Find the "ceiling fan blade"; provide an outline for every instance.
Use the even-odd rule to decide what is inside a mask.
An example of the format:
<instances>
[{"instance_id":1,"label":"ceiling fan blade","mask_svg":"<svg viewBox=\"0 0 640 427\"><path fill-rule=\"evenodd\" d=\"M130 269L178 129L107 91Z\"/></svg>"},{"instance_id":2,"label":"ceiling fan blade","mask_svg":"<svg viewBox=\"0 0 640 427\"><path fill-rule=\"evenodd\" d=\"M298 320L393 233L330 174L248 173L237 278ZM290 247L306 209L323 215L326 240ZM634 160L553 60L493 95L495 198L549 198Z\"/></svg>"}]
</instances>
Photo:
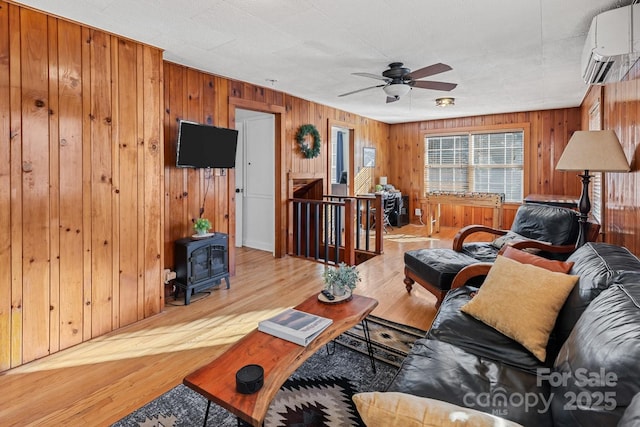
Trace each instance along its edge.
<instances>
[{"instance_id":1,"label":"ceiling fan blade","mask_svg":"<svg viewBox=\"0 0 640 427\"><path fill-rule=\"evenodd\" d=\"M393 97L387 96L386 101L386 103L389 103L394 102L399 100L399 97L397 96Z\"/></svg>"},{"instance_id":2,"label":"ceiling fan blade","mask_svg":"<svg viewBox=\"0 0 640 427\"><path fill-rule=\"evenodd\" d=\"M383 87L387 85L385 84L380 84L382 85L378 85L364 88L353 91L338 95L340 97L350 95L364 91L375 88Z\"/></svg>"},{"instance_id":3,"label":"ceiling fan blade","mask_svg":"<svg viewBox=\"0 0 640 427\"><path fill-rule=\"evenodd\" d=\"M407 77L411 78L411 79L415 80L433 75L452 70L451 66L441 63L437 63L432 65L416 70L408 74Z\"/></svg>"},{"instance_id":4,"label":"ceiling fan blade","mask_svg":"<svg viewBox=\"0 0 640 427\"><path fill-rule=\"evenodd\" d=\"M457 84L444 82L430 81L415 81L411 83L411 86L418 88L437 90L444 91L450 91L457 87Z\"/></svg>"},{"instance_id":5,"label":"ceiling fan blade","mask_svg":"<svg viewBox=\"0 0 640 427\"><path fill-rule=\"evenodd\" d=\"M371 78L379 80L387 81L391 80L383 76L370 73L362 72L358 72L356 73L352 73L352 75Z\"/></svg>"}]
</instances>

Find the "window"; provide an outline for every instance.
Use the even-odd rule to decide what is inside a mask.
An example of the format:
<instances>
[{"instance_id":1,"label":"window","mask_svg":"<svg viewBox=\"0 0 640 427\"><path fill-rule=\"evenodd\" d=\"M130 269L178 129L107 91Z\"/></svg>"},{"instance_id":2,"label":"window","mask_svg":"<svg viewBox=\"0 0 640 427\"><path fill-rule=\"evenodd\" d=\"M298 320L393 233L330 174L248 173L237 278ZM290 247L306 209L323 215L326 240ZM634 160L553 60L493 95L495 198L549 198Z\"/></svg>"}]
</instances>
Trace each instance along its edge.
<instances>
[{"instance_id":1,"label":"window","mask_svg":"<svg viewBox=\"0 0 640 427\"><path fill-rule=\"evenodd\" d=\"M504 193L506 202L521 202L523 198L524 131L510 131L493 133L467 133L454 135L430 136L425 137L425 191Z\"/></svg>"}]
</instances>

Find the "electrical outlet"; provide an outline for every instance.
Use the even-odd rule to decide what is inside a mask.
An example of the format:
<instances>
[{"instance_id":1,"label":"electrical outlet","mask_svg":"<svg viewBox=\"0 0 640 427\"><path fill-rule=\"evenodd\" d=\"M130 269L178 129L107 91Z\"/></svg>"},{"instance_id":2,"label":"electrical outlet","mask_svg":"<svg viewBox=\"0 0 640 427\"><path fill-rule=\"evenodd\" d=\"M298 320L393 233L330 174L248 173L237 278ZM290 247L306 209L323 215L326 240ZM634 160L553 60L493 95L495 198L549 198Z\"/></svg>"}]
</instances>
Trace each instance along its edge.
<instances>
[{"instance_id":1,"label":"electrical outlet","mask_svg":"<svg viewBox=\"0 0 640 427\"><path fill-rule=\"evenodd\" d=\"M422 214L422 212L420 208L415 208L415 216L421 216Z\"/></svg>"},{"instance_id":2,"label":"electrical outlet","mask_svg":"<svg viewBox=\"0 0 640 427\"><path fill-rule=\"evenodd\" d=\"M170 281L176 278L176 272L172 271L168 269L163 270L164 282L166 285Z\"/></svg>"}]
</instances>

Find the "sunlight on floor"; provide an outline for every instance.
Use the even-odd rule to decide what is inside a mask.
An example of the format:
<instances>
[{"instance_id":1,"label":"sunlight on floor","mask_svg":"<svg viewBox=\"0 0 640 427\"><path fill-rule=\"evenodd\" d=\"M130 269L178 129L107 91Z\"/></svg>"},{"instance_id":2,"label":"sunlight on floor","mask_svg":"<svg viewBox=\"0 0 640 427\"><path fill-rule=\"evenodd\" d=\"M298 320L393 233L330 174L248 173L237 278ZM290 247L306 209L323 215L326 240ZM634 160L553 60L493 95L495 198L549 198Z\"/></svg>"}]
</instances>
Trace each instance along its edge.
<instances>
[{"instance_id":1,"label":"sunlight on floor","mask_svg":"<svg viewBox=\"0 0 640 427\"><path fill-rule=\"evenodd\" d=\"M422 242L439 240L440 239L414 235L408 234L404 234L398 233L400 234L387 234L382 237L388 241L392 241L400 243L411 242Z\"/></svg>"},{"instance_id":2,"label":"sunlight on floor","mask_svg":"<svg viewBox=\"0 0 640 427\"><path fill-rule=\"evenodd\" d=\"M7 375L21 374L72 367L82 365L102 363L118 360L139 358L158 354L183 351L200 348L232 344L256 328L259 321L277 314L289 307L285 306L266 310L262 310L229 315L201 318L190 322L128 332L117 333L110 336L103 336L23 366L9 371Z\"/></svg>"}]
</instances>

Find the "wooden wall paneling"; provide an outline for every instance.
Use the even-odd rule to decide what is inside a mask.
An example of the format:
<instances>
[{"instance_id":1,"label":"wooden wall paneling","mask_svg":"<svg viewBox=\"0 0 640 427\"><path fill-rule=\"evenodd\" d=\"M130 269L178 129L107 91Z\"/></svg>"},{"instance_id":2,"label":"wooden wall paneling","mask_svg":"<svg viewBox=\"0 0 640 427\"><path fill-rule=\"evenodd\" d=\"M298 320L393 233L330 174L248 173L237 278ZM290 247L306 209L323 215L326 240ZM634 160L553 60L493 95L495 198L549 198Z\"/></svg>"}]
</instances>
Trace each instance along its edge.
<instances>
[{"instance_id":1,"label":"wooden wall paneling","mask_svg":"<svg viewBox=\"0 0 640 427\"><path fill-rule=\"evenodd\" d=\"M53 143L59 150L60 211L60 237L59 241L60 261L60 282L62 286L60 294L60 348L63 349L82 342L83 286L83 251L82 230L83 226L82 133L82 40L80 27L61 20L57 24L58 51L58 71L59 102L57 120L59 131L59 140Z\"/></svg>"},{"instance_id":2,"label":"wooden wall paneling","mask_svg":"<svg viewBox=\"0 0 640 427\"><path fill-rule=\"evenodd\" d=\"M257 86L253 86L253 91L254 95L253 100L257 102L262 102L262 103L266 102L265 94L265 90L263 87Z\"/></svg>"},{"instance_id":3,"label":"wooden wall paneling","mask_svg":"<svg viewBox=\"0 0 640 427\"><path fill-rule=\"evenodd\" d=\"M538 180L539 186L536 191L540 194L552 194L550 180L552 173L551 165L549 159L549 154L553 146L554 138L553 140L554 134L553 111L542 111L535 114L538 116L542 126L538 130L542 139L538 152L538 156L536 159L537 168L536 173Z\"/></svg>"},{"instance_id":4,"label":"wooden wall paneling","mask_svg":"<svg viewBox=\"0 0 640 427\"><path fill-rule=\"evenodd\" d=\"M287 244L288 240L287 229L289 215L288 210L286 175L288 171L287 155L285 137L286 132L285 125L285 108L278 104L279 113L275 114L275 125L276 131L275 142L276 150L274 158L275 164L275 183L276 190L275 217L276 221L275 228L276 235L275 240L275 251L274 255L277 257L284 257L287 251Z\"/></svg>"},{"instance_id":5,"label":"wooden wall paneling","mask_svg":"<svg viewBox=\"0 0 640 427\"><path fill-rule=\"evenodd\" d=\"M11 220L11 342L9 346L11 353L11 367L19 366L23 359L23 333L24 329L23 312L23 250L24 246L22 230L23 226L22 161L23 157L22 152L23 137L22 130L22 95L21 90L22 78L21 31L20 8L9 4L9 73L10 95L10 149L11 165L10 169L11 179L10 204Z\"/></svg>"},{"instance_id":6,"label":"wooden wall paneling","mask_svg":"<svg viewBox=\"0 0 640 427\"><path fill-rule=\"evenodd\" d=\"M164 137L164 154L163 158L164 182L163 206L164 218L164 236L163 240L164 244L163 252L165 260L165 268L173 268L173 241L171 237L171 223L172 213L171 208L172 204L171 177L171 169L167 165L172 163L175 168L175 143L173 134L175 131L175 126L171 128L171 122L176 120L172 120L170 96L172 91L166 89L163 84L163 107L162 133ZM171 77L173 68L169 63L163 61L163 74L165 77L165 84L172 81Z\"/></svg>"},{"instance_id":7,"label":"wooden wall paneling","mask_svg":"<svg viewBox=\"0 0 640 427\"><path fill-rule=\"evenodd\" d=\"M22 67L22 157L22 175L23 206L24 212L22 237L23 241L23 308L24 336L29 338L23 344L23 362L30 361L49 354L50 262L50 254L49 157L50 157L49 144L48 83L47 16L23 8L20 13L21 29L21 60L29 66Z\"/></svg>"},{"instance_id":8,"label":"wooden wall paneling","mask_svg":"<svg viewBox=\"0 0 640 427\"><path fill-rule=\"evenodd\" d=\"M108 35L110 43L109 53L110 57L110 72L111 110L107 121L110 125L111 173L111 207L110 218L112 225L110 242L112 255L110 300L111 318L110 330L120 328L120 288L119 284L120 258L120 229L126 221L120 217L120 188L121 184L120 177L120 123L119 76L119 43L116 37ZM132 78L135 82L135 73Z\"/></svg>"},{"instance_id":9,"label":"wooden wall paneling","mask_svg":"<svg viewBox=\"0 0 640 427\"><path fill-rule=\"evenodd\" d=\"M238 98L242 99L243 97L243 90L242 92L243 83L239 81L235 80L228 80L229 88L229 97Z\"/></svg>"},{"instance_id":10,"label":"wooden wall paneling","mask_svg":"<svg viewBox=\"0 0 640 427\"><path fill-rule=\"evenodd\" d=\"M235 246L236 242L235 197L235 189L236 185L235 178L235 169L227 171L228 175L224 181L217 181L217 194L212 196L217 201L216 207L218 226L218 230L228 234L228 242L229 250L228 254L230 274L235 276ZM231 115L236 113L230 108L229 95L229 80L219 77L214 76L209 78L213 81L213 90L207 94L212 97L212 100L214 122L219 126L235 128L235 118L231 121Z\"/></svg>"},{"instance_id":11,"label":"wooden wall paneling","mask_svg":"<svg viewBox=\"0 0 640 427\"><path fill-rule=\"evenodd\" d=\"M204 171L201 189L205 203L203 216L211 220L213 230L222 232L226 232L227 228L227 222L225 218L226 197L227 193L226 189L227 177L227 171L219 170L208 170ZM205 124L226 127L226 123L216 122L215 99L216 94L214 84L214 77L209 75L203 75L202 94L203 118Z\"/></svg>"},{"instance_id":12,"label":"wooden wall paneling","mask_svg":"<svg viewBox=\"0 0 640 427\"><path fill-rule=\"evenodd\" d=\"M555 180L553 194L563 194L578 197L581 192L581 182L575 173L559 172L554 175ZM581 130L585 125L588 129L589 118L587 113L586 119L582 114L579 115L569 114L568 120L568 124L565 130L566 138L562 141L562 144L554 145L554 153L555 165L561 156L570 138L576 130Z\"/></svg>"},{"instance_id":13,"label":"wooden wall paneling","mask_svg":"<svg viewBox=\"0 0 640 427\"><path fill-rule=\"evenodd\" d=\"M59 124L58 120L59 110L59 74L57 26L57 19L47 16L48 79L49 107L49 194L50 216L49 220L50 234L50 249L49 318L49 352L54 353L60 349L60 228L60 189Z\"/></svg>"},{"instance_id":14,"label":"wooden wall paneling","mask_svg":"<svg viewBox=\"0 0 640 427\"><path fill-rule=\"evenodd\" d=\"M187 86L185 106L186 119L200 123L204 121L204 115L202 109L202 82L203 76L201 72L188 68L186 72L187 76L186 81ZM202 206L203 185L204 170L200 169L186 168L187 180L187 224L192 225L195 220L200 217L200 210ZM191 226L188 231L190 236L193 232Z\"/></svg>"},{"instance_id":15,"label":"wooden wall paneling","mask_svg":"<svg viewBox=\"0 0 640 427\"><path fill-rule=\"evenodd\" d=\"M144 86L145 79L143 53L144 46L136 44L135 49L135 99L134 99L136 124L132 141L135 145L136 173L136 220L131 219L131 223L137 227L133 231L136 236L137 252L132 255L136 258L135 287L135 318L139 320L145 318L145 276L146 240L145 195L145 187L144 183L145 169L144 161L145 145L144 133L145 121L145 109ZM163 211L165 199L163 191L160 196ZM163 112L159 112L160 120L164 117ZM159 286L164 288L164 282ZM165 132L161 129L161 135ZM164 186L164 174L162 184ZM166 100L162 99L163 105ZM164 253L164 247L161 252ZM164 298L164 290L162 294Z\"/></svg>"},{"instance_id":16,"label":"wooden wall paneling","mask_svg":"<svg viewBox=\"0 0 640 427\"><path fill-rule=\"evenodd\" d=\"M286 141L295 141L295 137L301 122L308 123L309 121L301 106L298 98L292 97L288 97L288 101L291 105L287 113L287 117L289 122L287 127L288 131L286 137ZM303 168L307 164L303 162L303 156L301 155L297 144L289 144L290 157L291 161L289 164L291 172L308 172L308 168Z\"/></svg>"},{"instance_id":17,"label":"wooden wall paneling","mask_svg":"<svg viewBox=\"0 0 640 427\"><path fill-rule=\"evenodd\" d=\"M165 75L169 75L168 88L165 92L165 98L169 101L165 106L166 110L165 119L165 146L170 148L165 151L165 186L167 190L168 207L166 217L167 227L169 231L165 245L165 257L169 262L168 266L173 267L174 240L186 236L187 228L190 224L187 220L188 214L186 200L187 195L186 184L187 170L176 168L176 158L178 127L178 121L184 117L184 106L186 82L186 76L185 69L171 64L165 64Z\"/></svg>"},{"instance_id":18,"label":"wooden wall paneling","mask_svg":"<svg viewBox=\"0 0 640 427\"><path fill-rule=\"evenodd\" d=\"M639 212L638 203L638 158L640 150L638 122L637 124L638 103L640 99L637 74L639 65L636 64L630 75L632 79L604 86L603 101L604 128L614 130L618 136L627 157L631 162L632 173L605 173L606 193L605 217L607 221L605 225L605 240L610 243L622 245L628 248L637 255L640 253L640 243L638 217ZM588 108L585 102L583 108Z\"/></svg>"},{"instance_id":19,"label":"wooden wall paneling","mask_svg":"<svg viewBox=\"0 0 640 427\"><path fill-rule=\"evenodd\" d=\"M165 259L165 268L173 268L173 241L171 238L171 229L169 225L171 214L171 176L170 169L167 165L172 162L175 166L175 154L171 154L174 148L173 143L170 137L172 136L172 130L170 126L171 120L171 110L170 95L171 91L165 89L163 84L163 93L162 132L164 136L164 159L163 163L164 177L163 209L165 221L164 223L163 238L164 245L163 252ZM171 81L171 72L172 68L169 63L163 61L163 73L167 81Z\"/></svg>"},{"instance_id":20,"label":"wooden wall paneling","mask_svg":"<svg viewBox=\"0 0 640 427\"><path fill-rule=\"evenodd\" d=\"M112 146L111 123L112 106L111 79L112 75L111 64L111 37L104 33L96 30L90 30L91 62L91 202L91 247L92 257L91 261L92 293L91 301L92 313L92 336L98 336L112 330L112 292L114 244L112 240L114 223L112 213L112 181L113 177L112 162Z\"/></svg>"},{"instance_id":21,"label":"wooden wall paneling","mask_svg":"<svg viewBox=\"0 0 640 427\"><path fill-rule=\"evenodd\" d=\"M138 229L145 222L140 222L139 214L144 209L140 205L139 197L145 194L138 190L143 187L139 182L140 177L144 177L143 168L139 167L139 132L138 127L139 109L138 100L144 97L138 90L140 80L139 72L138 45L123 39L114 41L114 93L113 130L116 159L115 164L117 168L114 172L114 186L116 193L114 206L115 216L118 226L113 228L117 231L117 263L120 267L114 272L118 275L114 278L114 308L116 312L119 327L127 325L139 320L138 308L140 304L139 293L144 287L139 285L139 254L143 253L144 235L139 236Z\"/></svg>"},{"instance_id":22,"label":"wooden wall paneling","mask_svg":"<svg viewBox=\"0 0 640 427\"><path fill-rule=\"evenodd\" d=\"M92 260L93 256L92 249L92 225L93 219L92 214L93 210L92 201L92 169L83 165L92 165L92 145L91 141L92 135L93 110L92 101L92 71L90 66L92 57L91 36L91 30L83 26L82 31L82 107L82 138L81 142L82 148L82 200L83 222L82 227L83 249L83 318L82 322L83 336L83 341L91 339L93 335L92 319Z\"/></svg>"},{"instance_id":23,"label":"wooden wall paneling","mask_svg":"<svg viewBox=\"0 0 640 427\"><path fill-rule=\"evenodd\" d=\"M11 138L5 139L11 132L11 100L9 59L10 55L9 46L9 6L4 2L0 1L0 135L5 135L0 141L0 236L11 236ZM12 283L11 256L11 239L6 238L0 239L0 265L4 267L0 271L0 371L11 368L11 338L12 296L11 287Z\"/></svg>"},{"instance_id":24,"label":"wooden wall paneling","mask_svg":"<svg viewBox=\"0 0 640 427\"><path fill-rule=\"evenodd\" d=\"M144 250L145 256L144 273L145 304L144 314L146 318L162 311L164 304L164 288L162 282L162 270L165 264L162 241L162 232L164 225L164 217L162 207L163 181L163 156L164 136L162 132L162 117L163 82L162 51L144 45L142 58L138 59L143 61L144 79L142 98L145 102L142 106L144 122L142 144L144 148L144 156L141 160L144 165L144 174L138 185L144 185Z\"/></svg>"},{"instance_id":25,"label":"wooden wall paneling","mask_svg":"<svg viewBox=\"0 0 640 427\"><path fill-rule=\"evenodd\" d=\"M293 141L295 141L295 136L300 126L304 124L313 124L317 127L316 122L315 124L310 109L310 103L302 101L304 100L297 98L295 100L295 106L293 110L294 122ZM314 159L308 159L303 156L298 148L297 144L291 144L295 147L293 159L295 163L292 169L297 172L302 172L309 173L316 172L315 163L317 159L326 157L323 154L323 150L326 150L326 135L323 139L325 142L318 157Z\"/></svg>"},{"instance_id":26,"label":"wooden wall paneling","mask_svg":"<svg viewBox=\"0 0 640 427\"><path fill-rule=\"evenodd\" d=\"M160 311L163 304L161 268L164 264L161 232L164 222L161 194L163 190L161 114L162 96L162 55L160 51L95 30L0 0L0 132L10 136L0 149L0 228L12 237L0 243L0 263L5 266L0 273L0 370L5 370L68 347ZM146 298L144 307L140 302L140 294ZM139 145L149 148L139 152Z\"/></svg>"},{"instance_id":27,"label":"wooden wall paneling","mask_svg":"<svg viewBox=\"0 0 640 427\"><path fill-rule=\"evenodd\" d=\"M10 85L11 169L11 277L12 282L11 295L11 363L12 367L20 365L23 359L23 333L24 329L23 314L23 272L22 268L23 260L22 256L24 245L22 232L23 226L22 162L22 152L21 148L23 143L22 124L22 98L21 87L22 83L21 34L20 7L9 5L9 79Z\"/></svg>"}]
</instances>

